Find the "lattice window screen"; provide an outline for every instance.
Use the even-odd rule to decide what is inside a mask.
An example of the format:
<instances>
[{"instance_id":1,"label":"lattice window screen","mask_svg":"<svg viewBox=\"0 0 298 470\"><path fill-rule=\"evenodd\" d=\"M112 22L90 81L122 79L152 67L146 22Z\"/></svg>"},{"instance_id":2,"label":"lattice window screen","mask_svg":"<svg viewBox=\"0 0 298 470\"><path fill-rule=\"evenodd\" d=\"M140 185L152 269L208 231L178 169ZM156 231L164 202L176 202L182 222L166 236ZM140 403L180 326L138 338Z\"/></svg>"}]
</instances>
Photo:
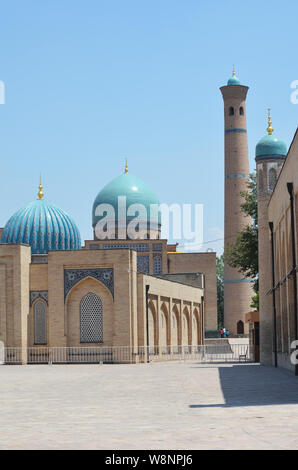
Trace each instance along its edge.
<instances>
[{"instance_id":1,"label":"lattice window screen","mask_svg":"<svg viewBox=\"0 0 298 470\"><path fill-rule=\"evenodd\" d=\"M46 308L46 304L42 301L38 300L34 305L34 343L38 345L43 345L47 343L47 329Z\"/></svg>"},{"instance_id":2,"label":"lattice window screen","mask_svg":"<svg viewBox=\"0 0 298 470\"><path fill-rule=\"evenodd\" d=\"M102 307L102 303L99 297L92 293L88 293L81 301L80 308L80 339L81 343L95 343L103 341L103 322Z\"/></svg>"}]
</instances>

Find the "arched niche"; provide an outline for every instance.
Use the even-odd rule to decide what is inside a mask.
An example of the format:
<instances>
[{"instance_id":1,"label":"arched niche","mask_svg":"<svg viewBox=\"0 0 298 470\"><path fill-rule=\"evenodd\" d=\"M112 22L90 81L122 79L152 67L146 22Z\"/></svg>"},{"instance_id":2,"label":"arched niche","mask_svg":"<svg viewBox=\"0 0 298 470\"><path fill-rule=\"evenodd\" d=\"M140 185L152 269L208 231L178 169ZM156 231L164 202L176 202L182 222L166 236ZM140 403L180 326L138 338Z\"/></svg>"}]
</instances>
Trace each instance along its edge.
<instances>
[{"instance_id":1,"label":"arched niche","mask_svg":"<svg viewBox=\"0 0 298 470\"><path fill-rule=\"evenodd\" d=\"M93 294L100 299L102 312L102 341L97 343L98 345L111 346L113 345L114 321L114 303L112 295L108 288L99 281L91 277L86 277L75 285L69 292L67 295L65 303L65 333L67 337L67 346L73 347L86 346L95 346L95 342L81 342L81 302L89 294Z\"/></svg>"}]
</instances>

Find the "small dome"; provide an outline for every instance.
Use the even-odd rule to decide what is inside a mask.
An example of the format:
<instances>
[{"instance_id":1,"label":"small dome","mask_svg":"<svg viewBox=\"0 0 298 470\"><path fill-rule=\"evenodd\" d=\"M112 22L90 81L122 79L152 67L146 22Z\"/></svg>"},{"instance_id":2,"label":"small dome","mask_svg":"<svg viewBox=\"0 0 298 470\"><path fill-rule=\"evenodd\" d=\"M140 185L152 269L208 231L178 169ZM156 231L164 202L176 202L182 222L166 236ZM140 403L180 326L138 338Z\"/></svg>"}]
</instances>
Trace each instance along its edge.
<instances>
[{"instance_id":1,"label":"small dome","mask_svg":"<svg viewBox=\"0 0 298 470\"><path fill-rule=\"evenodd\" d=\"M52 250L77 250L81 248L81 240L79 231L76 225L70 216L60 209L42 199L40 199L30 203L25 207L17 211L8 221L2 233L1 243L10 244L26 244L31 246L32 254L45 254Z\"/></svg>"},{"instance_id":2,"label":"small dome","mask_svg":"<svg viewBox=\"0 0 298 470\"><path fill-rule=\"evenodd\" d=\"M146 208L147 216L147 221L149 224L150 210L150 205L160 205L159 200L151 188L138 178L127 172L115 178L100 191L96 197L93 205L92 216L92 224L94 228L98 221L104 217L95 215L95 211L98 206L102 204L109 204L114 207L116 222L118 219L118 197L125 196L126 198L126 206L127 210L132 204L141 204ZM160 212L158 212L158 223L160 226ZM132 215L131 217L125 216L128 222L130 218L134 218Z\"/></svg>"},{"instance_id":3,"label":"small dome","mask_svg":"<svg viewBox=\"0 0 298 470\"><path fill-rule=\"evenodd\" d=\"M256 157L267 156L286 156L287 154L287 147L284 141L283 141L279 139L275 136L271 134L272 135L265 135L258 143L256 147Z\"/></svg>"},{"instance_id":4,"label":"small dome","mask_svg":"<svg viewBox=\"0 0 298 470\"><path fill-rule=\"evenodd\" d=\"M272 126L271 116L270 109L268 109L268 127L267 129L268 135L265 135L258 143L256 147L256 158L261 157L269 157L271 156L286 157L287 153L287 147L284 142L273 135L274 130Z\"/></svg>"},{"instance_id":5,"label":"small dome","mask_svg":"<svg viewBox=\"0 0 298 470\"><path fill-rule=\"evenodd\" d=\"M227 83L228 87L230 85L241 85L240 81L237 76L236 78L235 72L235 68L233 65L233 69L232 76L228 81Z\"/></svg>"},{"instance_id":6,"label":"small dome","mask_svg":"<svg viewBox=\"0 0 298 470\"><path fill-rule=\"evenodd\" d=\"M227 85L241 85L240 80L235 76L232 77L228 80Z\"/></svg>"}]
</instances>

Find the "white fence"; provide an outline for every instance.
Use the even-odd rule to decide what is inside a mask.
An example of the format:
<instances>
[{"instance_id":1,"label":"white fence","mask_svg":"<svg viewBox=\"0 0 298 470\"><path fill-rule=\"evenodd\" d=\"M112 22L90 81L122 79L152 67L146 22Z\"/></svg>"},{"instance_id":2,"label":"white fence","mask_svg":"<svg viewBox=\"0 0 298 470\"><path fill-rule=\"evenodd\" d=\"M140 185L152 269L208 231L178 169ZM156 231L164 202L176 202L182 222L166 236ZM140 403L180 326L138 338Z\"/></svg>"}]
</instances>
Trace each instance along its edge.
<instances>
[{"instance_id":1,"label":"white fence","mask_svg":"<svg viewBox=\"0 0 298 470\"><path fill-rule=\"evenodd\" d=\"M0 365L3 365L4 363L4 359L5 353L4 344L1 340L0 342Z\"/></svg>"},{"instance_id":2,"label":"white fence","mask_svg":"<svg viewBox=\"0 0 298 470\"><path fill-rule=\"evenodd\" d=\"M210 344L198 346L169 346L163 347L159 346L139 347L53 347L42 347L20 348L7 347L2 354L2 363L11 365L16 364L109 364L128 364L143 363L157 361L184 361L188 360L202 362L254 362L254 351L253 347L246 344Z\"/></svg>"}]
</instances>

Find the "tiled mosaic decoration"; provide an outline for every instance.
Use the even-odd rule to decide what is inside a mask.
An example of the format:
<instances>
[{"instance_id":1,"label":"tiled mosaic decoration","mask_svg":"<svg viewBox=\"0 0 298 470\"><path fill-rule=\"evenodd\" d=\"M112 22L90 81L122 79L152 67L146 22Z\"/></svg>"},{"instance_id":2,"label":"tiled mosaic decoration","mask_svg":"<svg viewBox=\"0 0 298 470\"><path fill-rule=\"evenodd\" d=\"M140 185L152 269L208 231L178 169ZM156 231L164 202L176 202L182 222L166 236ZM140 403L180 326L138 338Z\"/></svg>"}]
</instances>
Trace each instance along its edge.
<instances>
[{"instance_id":1,"label":"tiled mosaic decoration","mask_svg":"<svg viewBox=\"0 0 298 470\"><path fill-rule=\"evenodd\" d=\"M154 274L161 274L162 272L162 255L160 254L154 254L153 256L153 260Z\"/></svg>"},{"instance_id":2,"label":"tiled mosaic decoration","mask_svg":"<svg viewBox=\"0 0 298 470\"><path fill-rule=\"evenodd\" d=\"M148 255L146 256L138 256L137 259L137 269L140 271L145 274L149 274L149 257Z\"/></svg>"},{"instance_id":3,"label":"tiled mosaic decoration","mask_svg":"<svg viewBox=\"0 0 298 470\"><path fill-rule=\"evenodd\" d=\"M65 298L73 286L81 280L87 277L91 277L98 280L104 284L108 288L114 297L114 283L113 268L92 268L90 269L78 269L64 270L64 294Z\"/></svg>"}]
</instances>

